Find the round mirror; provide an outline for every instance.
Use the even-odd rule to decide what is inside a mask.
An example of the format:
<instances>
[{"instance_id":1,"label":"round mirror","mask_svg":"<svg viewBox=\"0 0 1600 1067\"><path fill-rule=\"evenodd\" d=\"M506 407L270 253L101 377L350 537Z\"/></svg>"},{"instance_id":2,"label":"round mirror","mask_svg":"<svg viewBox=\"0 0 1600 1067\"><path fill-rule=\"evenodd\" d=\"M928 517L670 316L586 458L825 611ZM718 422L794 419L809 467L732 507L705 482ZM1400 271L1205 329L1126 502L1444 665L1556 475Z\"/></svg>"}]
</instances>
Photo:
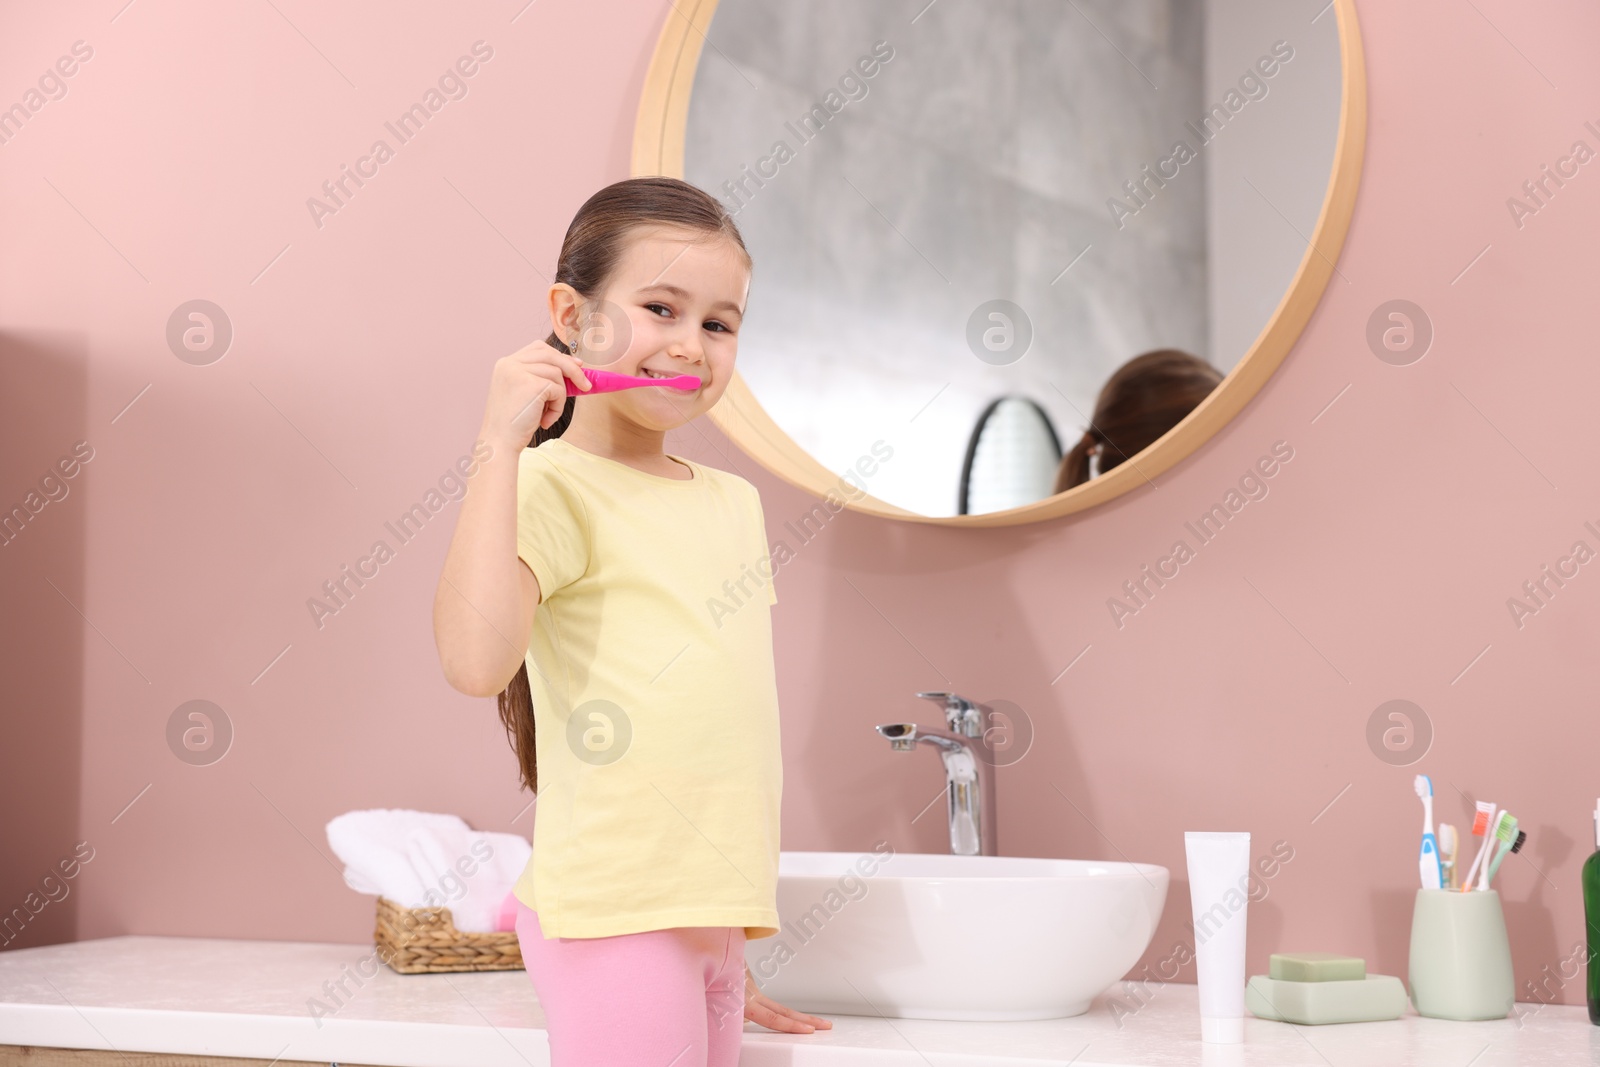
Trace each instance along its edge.
<instances>
[{"instance_id":1,"label":"round mirror","mask_svg":"<svg viewBox=\"0 0 1600 1067\"><path fill-rule=\"evenodd\" d=\"M743 449L791 483L860 511L918 521L992 526L1068 514L1150 482L1227 423L1282 361L1331 278L1353 206L1366 119L1363 74L1352 0L1285 4L1284 0L1087 0L998 6L973 0L869 4L772 0L702 0L673 5L646 82L635 139L633 173L678 175L718 196L736 219L755 264L736 377L710 416Z\"/></svg>"}]
</instances>

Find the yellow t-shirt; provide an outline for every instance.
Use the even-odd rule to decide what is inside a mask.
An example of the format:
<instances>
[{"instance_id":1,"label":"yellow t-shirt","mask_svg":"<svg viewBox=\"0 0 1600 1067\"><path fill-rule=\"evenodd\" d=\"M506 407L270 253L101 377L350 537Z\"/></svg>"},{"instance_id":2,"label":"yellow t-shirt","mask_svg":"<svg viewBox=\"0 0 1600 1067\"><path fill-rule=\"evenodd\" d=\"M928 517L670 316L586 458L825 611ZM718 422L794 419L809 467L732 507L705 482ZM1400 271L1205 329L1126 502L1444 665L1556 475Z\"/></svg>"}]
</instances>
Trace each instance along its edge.
<instances>
[{"instance_id":1,"label":"yellow t-shirt","mask_svg":"<svg viewBox=\"0 0 1600 1067\"><path fill-rule=\"evenodd\" d=\"M513 890L537 914L545 937L598 937L683 926L742 926L750 940L778 933L776 901L782 771L770 609L776 599L759 493L739 476L673 456L694 474L686 481L649 474L555 438L520 453L518 482L518 556L528 564L542 589L526 657L534 713L539 788L530 859Z\"/></svg>"}]
</instances>

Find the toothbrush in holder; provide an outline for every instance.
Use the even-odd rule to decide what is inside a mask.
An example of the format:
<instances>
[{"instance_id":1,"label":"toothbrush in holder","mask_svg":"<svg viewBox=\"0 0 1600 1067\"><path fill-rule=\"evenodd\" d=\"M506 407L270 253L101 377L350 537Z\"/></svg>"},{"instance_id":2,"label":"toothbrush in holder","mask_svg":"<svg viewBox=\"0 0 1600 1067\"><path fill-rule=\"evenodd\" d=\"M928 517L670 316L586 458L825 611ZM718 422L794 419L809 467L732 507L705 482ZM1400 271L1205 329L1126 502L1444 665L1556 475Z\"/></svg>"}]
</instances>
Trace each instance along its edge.
<instances>
[{"instance_id":1,"label":"toothbrush in holder","mask_svg":"<svg viewBox=\"0 0 1600 1067\"><path fill-rule=\"evenodd\" d=\"M1490 880L1507 851L1513 843L1518 833L1517 819L1508 811L1502 810L1496 821L1494 833L1490 842L1490 847L1497 850L1492 862L1485 862L1480 875L1479 890L1487 890Z\"/></svg>"},{"instance_id":2,"label":"toothbrush in holder","mask_svg":"<svg viewBox=\"0 0 1600 1067\"><path fill-rule=\"evenodd\" d=\"M1442 889L1457 889L1459 844L1456 827L1449 823L1439 823L1437 831L1437 835L1442 873Z\"/></svg>"},{"instance_id":3,"label":"toothbrush in holder","mask_svg":"<svg viewBox=\"0 0 1600 1067\"><path fill-rule=\"evenodd\" d=\"M1414 780L1415 791L1423 803L1424 815L1423 831L1419 859L1419 867L1422 889L1438 889L1443 887L1442 874L1438 843L1433 830L1432 808L1433 794L1431 779L1428 775L1418 774Z\"/></svg>"},{"instance_id":4,"label":"toothbrush in holder","mask_svg":"<svg viewBox=\"0 0 1600 1067\"><path fill-rule=\"evenodd\" d=\"M1508 843L1502 843L1489 867L1489 876L1491 883L1497 873L1500 866L1508 854L1520 852L1527 839L1527 832L1519 829L1515 833L1514 840Z\"/></svg>"},{"instance_id":5,"label":"toothbrush in holder","mask_svg":"<svg viewBox=\"0 0 1600 1067\"><path fill-rule=\"evenodd\" d=\"M1461 891L1465 892L1473 888L1473 881L1493 841L1492 828L1497 808L1493 802L1481 802L1476 802L1476 810L1472 830L1473 835L1484 838L1473 861L1462 881Z\"/></svg>"}]
</instances>

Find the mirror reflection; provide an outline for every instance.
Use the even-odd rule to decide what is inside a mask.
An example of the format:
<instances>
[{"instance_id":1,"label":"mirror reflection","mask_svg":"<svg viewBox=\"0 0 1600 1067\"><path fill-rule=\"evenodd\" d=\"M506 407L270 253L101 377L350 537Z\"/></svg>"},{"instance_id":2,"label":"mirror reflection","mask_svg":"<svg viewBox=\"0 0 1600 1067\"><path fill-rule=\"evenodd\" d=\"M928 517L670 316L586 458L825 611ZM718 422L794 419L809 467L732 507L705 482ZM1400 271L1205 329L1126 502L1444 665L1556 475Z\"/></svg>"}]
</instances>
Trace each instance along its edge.
<instances>
[{"instance_id":1,"label":"mirror reflection","mask_svg":"<svg viewBox=\"0 0 1600 1067\"><path fill-rule=\"evenodd\" d=\"M685 137L684 176L728 205L756 262L738 370L767 414L820 464L843 471L880 439L894 448L865 488L873 496L924 516L975 514L1024 505L1099 476L1136 456L1205 398L1261 334L1296 274L1326 195L1338 127L1341 80L1334 9L1287 0L1101 0L1003 5L967 0L870 4L719 0L695 72Z\"/></svg>"}]
</instances>

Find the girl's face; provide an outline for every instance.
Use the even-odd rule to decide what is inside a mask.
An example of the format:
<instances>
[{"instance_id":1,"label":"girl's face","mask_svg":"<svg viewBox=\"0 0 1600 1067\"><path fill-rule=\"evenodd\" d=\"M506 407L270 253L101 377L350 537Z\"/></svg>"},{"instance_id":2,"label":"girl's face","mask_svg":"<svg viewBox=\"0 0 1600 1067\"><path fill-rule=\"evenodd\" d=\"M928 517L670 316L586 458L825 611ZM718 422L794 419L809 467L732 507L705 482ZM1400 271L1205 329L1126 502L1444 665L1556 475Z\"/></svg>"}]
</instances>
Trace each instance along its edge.
<instances>
[{"instance_id":1,"label":"girl's face","mask_svg":"<svg viewBox=\"0 0 1600 1067\"><path fill-rule=\"evenodd\" d=\"M583 321L594 326L580 335L583 365L623 374L673 376L687 374L701 378L701 386L693 392L651 386L582 398L584 404L611 404L612 413L655 431L676 428L708 410L720 398L732 374L750 277L743 254L732 241L671 226L657 225L635 230L615 270L599 308L587 301Z\"/></svg>"}]
</instances>

